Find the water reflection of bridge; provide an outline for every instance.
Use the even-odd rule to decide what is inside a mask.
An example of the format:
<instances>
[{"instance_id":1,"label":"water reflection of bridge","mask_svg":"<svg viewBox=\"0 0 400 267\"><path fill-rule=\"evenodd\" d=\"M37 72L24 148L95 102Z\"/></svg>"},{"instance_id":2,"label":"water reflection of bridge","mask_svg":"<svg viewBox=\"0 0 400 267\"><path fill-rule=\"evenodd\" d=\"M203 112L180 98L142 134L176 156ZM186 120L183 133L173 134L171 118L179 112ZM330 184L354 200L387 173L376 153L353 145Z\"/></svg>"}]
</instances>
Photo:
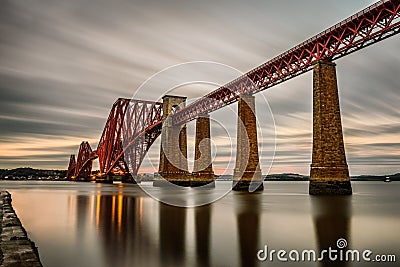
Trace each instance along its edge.
<instances>
[{"instance_id":1,"label":"water reflection of bridge","mask_svg":"<svg viewBox=\"0 0 400 267\"><path fill-rule=\"evenodd\" d=\"M194 208L180 208L160 203L146 196L133 197L121 192L107 194L103 192L92 195L83 195L71 196L71 205L75 205L78 246L84 246L89 235L86 228L88 223L94 226L95 232L92 237L99 247L100 261L106 266L220 266L223 260L232 261L227 263L231 266L256 266L263 265L256 259L256 253L268 240L261 240L262 232L268 225L261 225L261 216L270 216L262 208L262 194L251 195L239 193L233 194L234 200L233 214L221 223L226 224L226 231L237 230L225 236L226 240L222 242L213 237L213 233L219 236L213 229L213 225L220 222L213 218L213 204ZM313 222L318 250L322 250L329 246L335 247L337 238L350 239L351 198L341 197L330 198L320 197L311 197L311 204L312 211L311 218ZM322 266L347 266L344 263L325 261L318 265ZM228 244L223 248L215 248L215 244ZM304 244L304 249L309 248L311 244ZM292 227L297 227L294 221ZM287 236L282 238L291 238Z\"/></svg>"}]
</instances>

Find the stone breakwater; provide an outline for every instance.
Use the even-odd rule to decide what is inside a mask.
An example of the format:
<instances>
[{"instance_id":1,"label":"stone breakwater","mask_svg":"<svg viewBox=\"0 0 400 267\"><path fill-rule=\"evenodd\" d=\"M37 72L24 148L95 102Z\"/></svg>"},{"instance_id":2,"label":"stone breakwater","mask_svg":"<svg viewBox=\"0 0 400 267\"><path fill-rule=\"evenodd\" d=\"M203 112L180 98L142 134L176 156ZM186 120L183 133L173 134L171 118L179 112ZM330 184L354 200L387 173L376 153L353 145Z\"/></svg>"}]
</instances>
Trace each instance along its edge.
<instances>
[{"instance_id":1,"label":"stone breakwater","mask_svg":"<svg viewBox=\"0 0 400 267\"><path fill-rule=\"evenodd\" d=\"M1 190L0 195L0 267L42 267L37 249L34 242L29 239L26 232L16 214L11 203L12 201L10 193Z\"/></svg>"}]
</instances>

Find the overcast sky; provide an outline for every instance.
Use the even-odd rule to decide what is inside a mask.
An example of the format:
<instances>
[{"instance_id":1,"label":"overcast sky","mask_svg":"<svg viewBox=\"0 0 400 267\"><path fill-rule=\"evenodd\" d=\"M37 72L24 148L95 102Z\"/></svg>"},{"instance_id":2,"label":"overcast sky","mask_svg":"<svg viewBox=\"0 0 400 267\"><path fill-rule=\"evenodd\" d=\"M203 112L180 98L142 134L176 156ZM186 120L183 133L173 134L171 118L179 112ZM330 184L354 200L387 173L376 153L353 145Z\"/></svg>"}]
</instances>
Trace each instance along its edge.
<instances>
[{"instance_id":1,"label":"overcast sky","mask_svg":"<svg viewBox=\"0 0 400 267\"><path fill-rule=\"evenodd\" d=\"M118 97L131 97L142 83L152 75L172 65L198 60L222 63L244 72L248 71L369 5L375 1L322 0L290 1L275 0L225 1L151 1L67 0L2 0L0 11L0 168L27 166L42 168L67 168L70 153L76 153L81 140L88 140L95 150L111 106ZM396 36L337 61L337 68L346 153L352 175L371 173L382 174L400 172L400 116L398 107L400 102L400 67L400 36ZM271 173L292 172L308 174L311 160L312 134L312 77L310 72L262 93L268 99L276 124L276 154ZM262 168L265 174L269 166L265 151L261 151ZM266 111L261 95L257 95L257 113ZM158 163L158 142L148 154ZM217 157L215 168L220 168L230 159ZM227 128L235 127L235 120L226 120ZM155 88L148 95L158 96L163 93ZM216 147L223 150L227 144L216 142ZM218 141L218 127L212 128ZM141 171L151 170L147 162ZM190 123L188 132L193 132L194 124ZM261 131L268 131L266 124L261 126ZM222 118L223 110L214 116ZM190 97L193 93L188 89L186 94ZM191 151L194 145L188 144Z\"/></svg>"}]
</instances>

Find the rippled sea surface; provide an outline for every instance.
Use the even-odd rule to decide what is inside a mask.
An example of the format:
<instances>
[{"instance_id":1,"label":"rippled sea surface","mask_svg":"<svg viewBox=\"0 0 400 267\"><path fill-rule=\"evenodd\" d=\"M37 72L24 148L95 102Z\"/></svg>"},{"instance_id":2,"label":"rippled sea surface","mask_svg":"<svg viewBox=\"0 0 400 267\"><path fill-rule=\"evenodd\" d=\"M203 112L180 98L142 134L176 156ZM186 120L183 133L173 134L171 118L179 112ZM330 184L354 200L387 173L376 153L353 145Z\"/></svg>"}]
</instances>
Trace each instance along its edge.
<instances>
[{"instance_id":1,"label":"rippled sea surface","mask_svg":"<svg viewBox=\"0 0 400 267\"><path fill-rule=\"evenodd\" d=\"M1 190L7 190L12 194L13 206L32 240L37 244L43 266L65 267L142 266L400 266L400 182L353 182L353 196L317 197L308 195L308 182L264 182L264 192L255 194L231 192L212 204L194 208L180 208L163 204L147 195L137 185L60 182L4 182L0 183ZM371 250L374 255L395 255L397 262L391 263L357 261L353 262L309 261L305 262L290 260L283 262L277 259L262 261L257 260L257 252L267 246L268 252L272 250L298 251L315 250L318 254L325 248L338 249L336 241L341 238L348 242L344 249ZM203 191L201 196L193 195L190 188L175 192L158 190L168 198L192 199L198 197L213 197L232 185L228 182L217 182L217 189ZM150 189L152 185L145 182L142 186Z\"/></svg>"}]
</instances>

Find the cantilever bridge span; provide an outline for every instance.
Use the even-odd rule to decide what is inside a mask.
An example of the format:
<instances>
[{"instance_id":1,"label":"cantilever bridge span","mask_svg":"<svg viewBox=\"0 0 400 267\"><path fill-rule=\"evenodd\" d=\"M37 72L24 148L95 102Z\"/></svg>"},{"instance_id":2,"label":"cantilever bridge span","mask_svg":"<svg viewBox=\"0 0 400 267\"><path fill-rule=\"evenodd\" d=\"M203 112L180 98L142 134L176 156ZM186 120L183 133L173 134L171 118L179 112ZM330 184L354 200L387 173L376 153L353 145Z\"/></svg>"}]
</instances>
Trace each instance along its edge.
<instances>
[{"instance_id":1,"label":"cantilever bridge span","mask_svg":"<svg viewBox=\"0 0 400 267\"><path fill-rule=\"evenodd\" d=\"M317 152L319 145L324 152L328 148L318 143L318 128L325 127L322 121L316 121L316 118L327 118L336 122L335 129L330 129L334 134L340 129L336 139L330 142L343 142L338 101L335 69L332 61L379 42L398 33L400 29L400 0L383 0L372 5L298 45L243 75L172 114L172 125L177 127L197 118L201 115L205 115L239 100L239 109L241 105L240 99L250 96L311 70L314 69L314 129L313 164L316 174L320 172L329 165L330 170L344 168L348 170L343 149L339 147L336 152L344 154L341 160L335 159L327 165L319 165L320 156L321 152ZM129 174L136 175L146 153L154 141L162 133L163 116L167 109L160 103L131 99L118 99L113 105L96 151L92 151L87 143L82 143L76 160L71 156L68 172L68 178L89 178L92 161L98 157L100 165L100 175L105 176L115 174ZM321 110L317 108L333 102L335 106L328 110ZM324 175L328 177L337 175L329 173L325 170Z\"/></svg>"},{"instance_id":2,"label":"cantilever bridge span","mask_svg":"<svg viewBox=\"0 0 400 267\"><path fill-rule=\"evenodd\" d=\"M126 176L131 169L131 174L136 175L139 167L146 153L155 140L161 134L162 107L162 103L148 101L119 98L113 105L106 123L96 150L92 151L89 143L85 141L81 143L76 161L75 156L71 155L67 176L68 179L89 180L93 161L98 158L99 159L100 175L119 175Z\"/></svg>"}]
</instances>

